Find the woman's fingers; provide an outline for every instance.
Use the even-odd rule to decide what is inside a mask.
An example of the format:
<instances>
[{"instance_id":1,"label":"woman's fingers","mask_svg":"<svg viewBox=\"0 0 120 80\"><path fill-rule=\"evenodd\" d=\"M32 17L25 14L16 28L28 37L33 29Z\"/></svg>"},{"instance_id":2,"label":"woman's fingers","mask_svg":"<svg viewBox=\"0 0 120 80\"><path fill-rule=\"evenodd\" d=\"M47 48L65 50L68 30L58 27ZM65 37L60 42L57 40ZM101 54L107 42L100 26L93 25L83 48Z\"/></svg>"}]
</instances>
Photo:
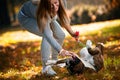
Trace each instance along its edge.
<instances>
[{"instance_id":1,"label":"woman's fingers","mask_svg":"<svg viewBox=\"0 0 120 80\"><path fill-rule=\"evenodd\" d=\"M73 56L73 52L72 52L62 49L59 54L64 57L67 56Z\"/></svg>"}]
</instances>

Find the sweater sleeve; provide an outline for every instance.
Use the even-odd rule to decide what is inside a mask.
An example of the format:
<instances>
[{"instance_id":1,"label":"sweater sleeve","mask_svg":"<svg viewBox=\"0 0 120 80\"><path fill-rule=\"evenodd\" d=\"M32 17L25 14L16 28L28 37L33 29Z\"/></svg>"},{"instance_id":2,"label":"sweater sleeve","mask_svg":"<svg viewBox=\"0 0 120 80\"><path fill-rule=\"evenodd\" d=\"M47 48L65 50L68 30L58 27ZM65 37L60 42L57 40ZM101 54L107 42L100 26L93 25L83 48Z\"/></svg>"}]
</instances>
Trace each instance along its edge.
<instances>
[{"instance_id":1,"label":"sweater sleeve","mask_svg":"<svg viewBox=\"0 0 120 80\"><path fill-rule=\"evenodd\" d=\"M50 27L50 23L48 22L45 27L43 33L43 37L46 38L46 39L54 49L58 52L62 49L61 45L57 42L53 35L53 33Z\"/></svg>"}]
</instances>

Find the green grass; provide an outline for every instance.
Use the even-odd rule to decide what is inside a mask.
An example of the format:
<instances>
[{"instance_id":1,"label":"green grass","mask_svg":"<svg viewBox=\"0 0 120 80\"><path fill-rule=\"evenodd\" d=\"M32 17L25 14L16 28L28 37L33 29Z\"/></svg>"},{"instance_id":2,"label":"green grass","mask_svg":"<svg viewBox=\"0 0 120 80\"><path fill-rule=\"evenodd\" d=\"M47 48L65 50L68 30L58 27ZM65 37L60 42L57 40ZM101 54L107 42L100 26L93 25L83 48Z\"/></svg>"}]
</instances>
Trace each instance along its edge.
<instances>
[{"instance_id":1,"label":"green grass","mask_svg":"<svg viewBox=\"0 0 120 80\"><path fill-rule=\"evenodd\" d=\"M117 19L114 23L114 20L111 24L110 22L109 25L106 25L105 28L104 28L97 30L88 32L83 34L84 35L92 35L93 36L97 35L100 36L98 35L102 36L101 35L106 37L106 36L110 35L108 36L112 35L110 36L115 35L116 35L120 33L120 21L118 20ZM97 26L97 25L96 24L96 26ZM104 25L103 24L103 26L104 26Z\"/></svg>"}]
</instances>

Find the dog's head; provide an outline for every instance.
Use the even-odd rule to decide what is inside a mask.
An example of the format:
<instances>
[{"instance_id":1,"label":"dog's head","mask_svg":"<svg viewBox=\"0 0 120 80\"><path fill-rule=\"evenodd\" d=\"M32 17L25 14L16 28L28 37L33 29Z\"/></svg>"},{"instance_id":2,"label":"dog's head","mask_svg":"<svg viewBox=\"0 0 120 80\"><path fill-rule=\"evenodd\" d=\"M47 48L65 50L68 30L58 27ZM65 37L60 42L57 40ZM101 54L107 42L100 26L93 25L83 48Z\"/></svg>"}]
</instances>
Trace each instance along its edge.
<instances>
[{"instance_id":1,"label":"dog's head","mask_svg":"<svg viewBox=\"0 0 120 80\"><path fill-rule=\"evenodd\" d=\"M102 43L97 43L96 45L97 49L98 47L101 52L100 54L103 55L104 44Z\"/></svg>"},{"instance_id":2,"label":"dog's head","mask_svg":"<svg viewBox=\"0 0 120 80\"><path fill-rule=\"evenodd\" d=\"M84 70L85 67L81 60L77 57L72 57L74 58L69 58L66 62L66 66L69 73L72 74L82 74Z\"/></svg>"}]
</instances>

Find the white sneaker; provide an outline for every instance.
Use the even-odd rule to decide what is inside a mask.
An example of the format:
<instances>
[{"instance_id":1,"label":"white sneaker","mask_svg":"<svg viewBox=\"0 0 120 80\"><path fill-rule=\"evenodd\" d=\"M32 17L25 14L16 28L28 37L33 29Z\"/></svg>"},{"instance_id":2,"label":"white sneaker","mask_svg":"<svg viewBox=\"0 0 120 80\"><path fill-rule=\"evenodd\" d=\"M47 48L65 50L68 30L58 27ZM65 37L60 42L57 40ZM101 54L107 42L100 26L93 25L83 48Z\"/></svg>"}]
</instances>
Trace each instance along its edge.
<instances>
[{"instance_id":1,"label":"white sneaker","mask_svg":"<svg viewBox=\"0 0 120 80\"><path fill-rule=\"evenodd\" d=\"M48 66L46 66L46 67L42 69L42 74L48 75L49 76L53 76L57 74L52 68L50 65Z\"/></svg>"},{"instance_id":2,"label":"white sneaker","mask_svg":"<svg viewBox=\"0 0 120 80\"><path fill-rule=\"evenodd\" d=\"M57 60L48 60L46 63L46 65L51 65L51 66L55 64L56 64Z\"/></svg>"}]
</instances>

